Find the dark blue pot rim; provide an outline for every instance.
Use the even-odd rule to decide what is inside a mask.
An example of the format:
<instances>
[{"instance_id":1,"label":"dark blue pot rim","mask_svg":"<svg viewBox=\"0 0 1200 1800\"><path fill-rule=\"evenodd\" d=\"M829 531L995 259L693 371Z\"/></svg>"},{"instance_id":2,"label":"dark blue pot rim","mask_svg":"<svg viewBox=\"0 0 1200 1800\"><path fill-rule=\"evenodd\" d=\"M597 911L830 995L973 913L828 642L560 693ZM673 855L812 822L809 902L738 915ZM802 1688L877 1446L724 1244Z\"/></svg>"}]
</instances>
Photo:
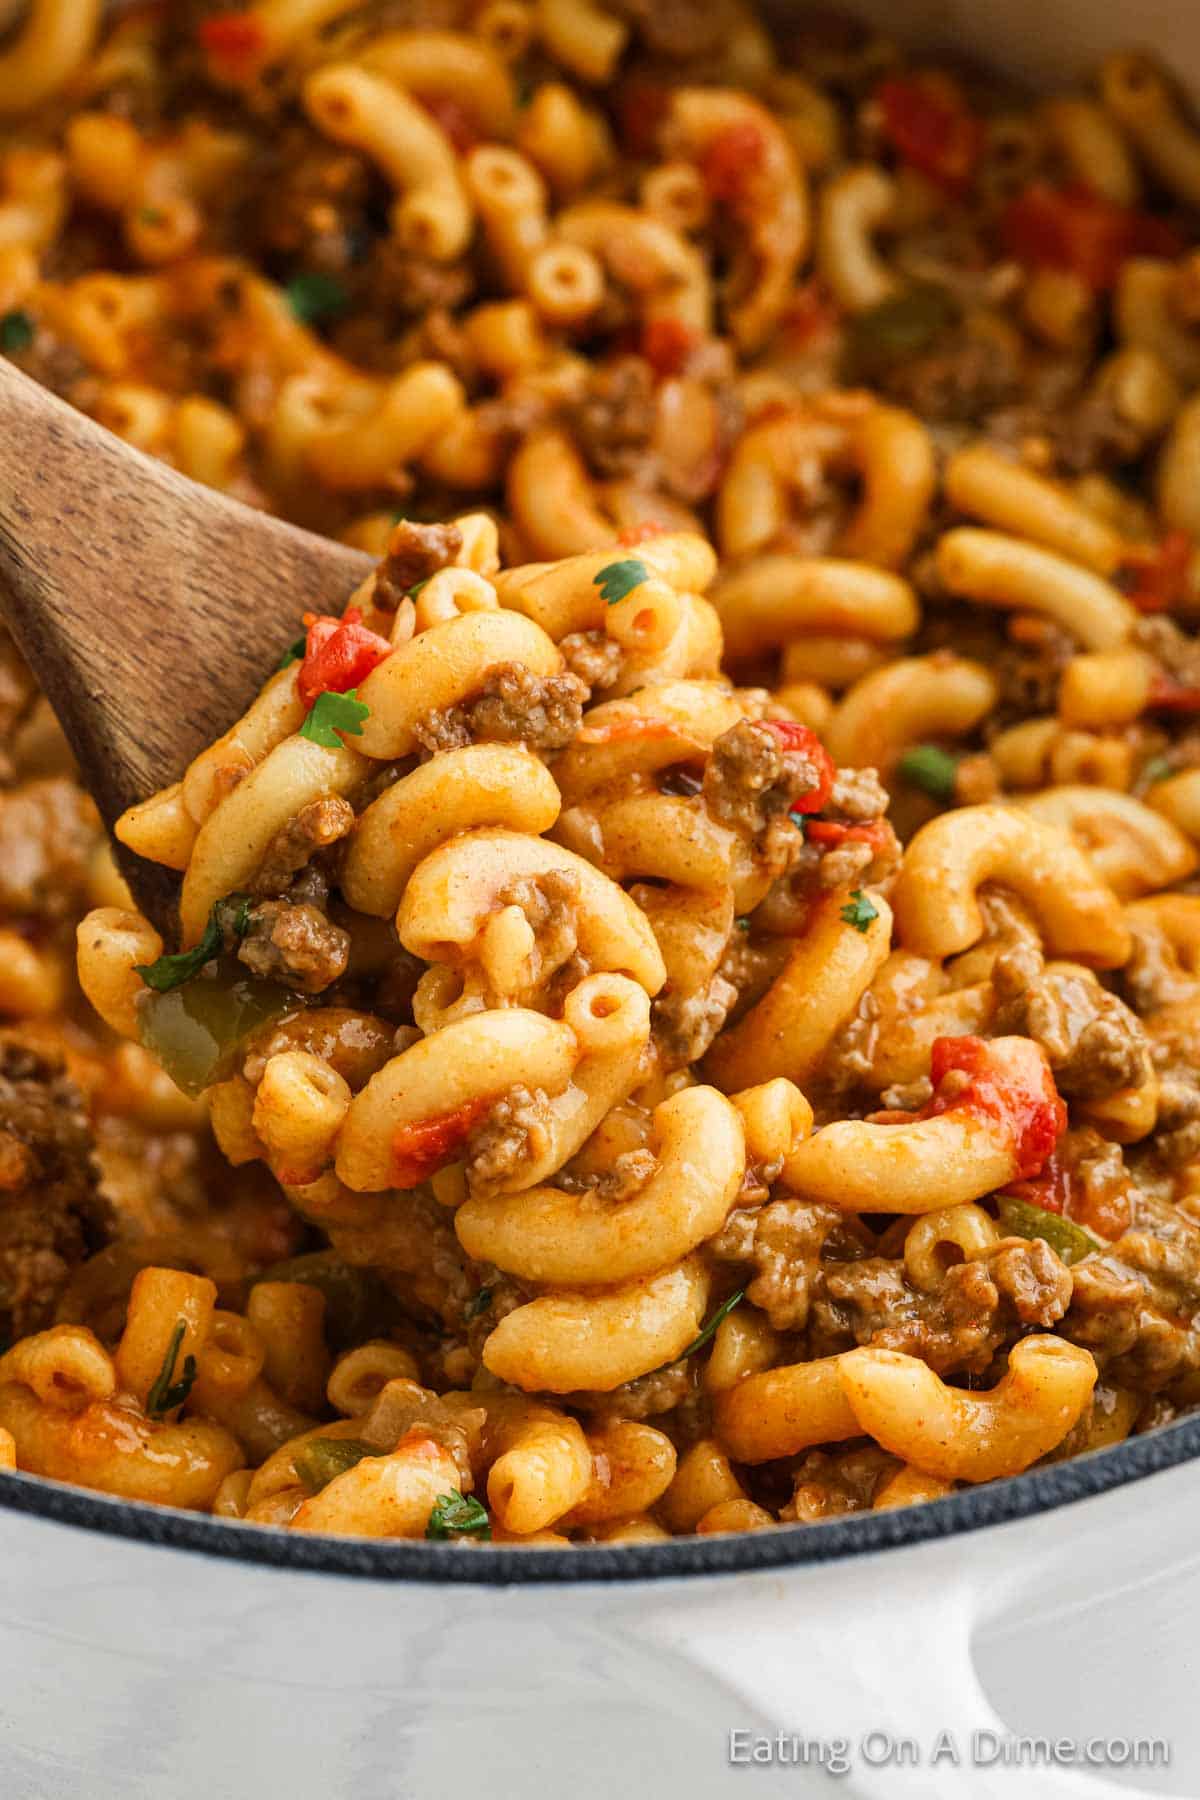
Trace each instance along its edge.
<instances>
[{"instance_id":1,"label":"dark blue pot rim","mask_svg":"<svg viewBox=\"0 0 1200 1800\"><path fill-rule=\"evenodd\" d=\"M1200 1415L1105 1449L918 1506L760 1532L619 1546L585 1546L562 1550L320 1537L237 1523L126 1501L26 1475L0 1475L0 1508L149 1545L299 1572L383 1580L452 1582L486 1585L661 1579L802 1566L923 1543L1010 1522L1077 1502L1200 1457Z\"/></svg>"}]
</instances>

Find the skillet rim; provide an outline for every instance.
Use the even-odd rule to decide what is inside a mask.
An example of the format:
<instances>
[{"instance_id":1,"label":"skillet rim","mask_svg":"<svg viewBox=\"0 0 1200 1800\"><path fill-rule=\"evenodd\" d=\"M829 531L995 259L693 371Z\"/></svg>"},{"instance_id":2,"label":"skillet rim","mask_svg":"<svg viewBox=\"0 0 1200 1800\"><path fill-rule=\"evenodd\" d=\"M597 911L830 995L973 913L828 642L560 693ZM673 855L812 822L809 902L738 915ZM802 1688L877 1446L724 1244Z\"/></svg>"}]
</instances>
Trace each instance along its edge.
<instances>
[{"instance_id":1,"label":"skillet rim","mask_svg":"<svg viewBox=\"0 0 1200 1800\"><path fill-rule=\"evenodd\" d=\"M804 1567L950 1538L1068 1506L1200 1458L1199 1413L1113 1446L909 1508L852 1515L820 1524L784 1526L774 1530L660 1542L541 1550L374 1540L300 1534L125 1500L27 1474L0 1472L0 1509L156 1547L308 1574L391 1581L484 1586L616 1583Z\"/></svg>"}]
</instances>

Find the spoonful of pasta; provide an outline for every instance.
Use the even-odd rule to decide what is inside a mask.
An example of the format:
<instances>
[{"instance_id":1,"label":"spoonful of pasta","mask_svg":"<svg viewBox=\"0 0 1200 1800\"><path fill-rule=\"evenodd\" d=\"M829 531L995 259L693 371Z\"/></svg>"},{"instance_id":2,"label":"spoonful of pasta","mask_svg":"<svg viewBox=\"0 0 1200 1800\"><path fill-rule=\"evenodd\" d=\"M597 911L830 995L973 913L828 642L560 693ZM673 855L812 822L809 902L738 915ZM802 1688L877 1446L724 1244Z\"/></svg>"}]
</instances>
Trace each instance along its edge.
<instances>
[{"instance_id":1,"label":"spoonful of pasta","mask_svg":"<svg viewBox=\"0 0 1200 1800\"><path fill-rule=\"evenodd\" d=\"M304 611L338 612L373 565L365 554L289 525L207 488L134 449L0 360L0 613L52 705L108 828L127 807L177 780L190 760L238 719L298 632ZM173 919L176 883L170 871L119 848L122 866L139 906L161 926Z\"/></svg>"}]
</instances>

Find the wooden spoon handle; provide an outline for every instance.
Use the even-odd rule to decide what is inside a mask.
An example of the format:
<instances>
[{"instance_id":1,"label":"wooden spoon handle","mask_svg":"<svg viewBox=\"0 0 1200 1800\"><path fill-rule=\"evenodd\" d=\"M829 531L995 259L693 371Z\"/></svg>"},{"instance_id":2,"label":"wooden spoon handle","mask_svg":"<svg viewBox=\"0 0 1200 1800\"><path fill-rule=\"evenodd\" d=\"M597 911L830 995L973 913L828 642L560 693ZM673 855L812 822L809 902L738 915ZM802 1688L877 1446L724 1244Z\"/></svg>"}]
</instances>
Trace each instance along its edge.
<instances>
[{"instance_id":1,"label":"wooden spoon handle","mask_svg":"<svg viewBox=\"0 0 1200 1800\"><path fill-rule=\"evenodd\" d=\"M305 609L336 611L372 565L364 554L292 527L201 486L130 447L0 360L0 611L57 714L107 825L132 802L177 779L188 760L239 717L297 632Z\"/></svg>"}]
</instances>

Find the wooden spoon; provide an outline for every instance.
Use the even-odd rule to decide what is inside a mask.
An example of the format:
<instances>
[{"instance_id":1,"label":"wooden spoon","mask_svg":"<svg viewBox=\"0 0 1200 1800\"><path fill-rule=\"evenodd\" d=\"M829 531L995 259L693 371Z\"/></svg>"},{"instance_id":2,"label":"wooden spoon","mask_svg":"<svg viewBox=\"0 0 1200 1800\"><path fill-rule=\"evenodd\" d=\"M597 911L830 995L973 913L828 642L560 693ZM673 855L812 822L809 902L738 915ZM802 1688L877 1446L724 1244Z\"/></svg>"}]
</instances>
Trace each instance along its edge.
<instances>
[{"instance_id":1,"label":"wooden spoon","mask_svg":"<svg viewBox=\"0 0 1200 1800\"><path fill-rule=\"evenodd\" d=\"M243 712L301 629L303 611L338 611L373 564L365 554L295 528L200 485L133 449L0 359L0 611L57 715L107 827L131 804L179 778L187 763ZM118 847L118 857L138 904L174 939L178 877Z\"/></svg>"}]
</instances>

